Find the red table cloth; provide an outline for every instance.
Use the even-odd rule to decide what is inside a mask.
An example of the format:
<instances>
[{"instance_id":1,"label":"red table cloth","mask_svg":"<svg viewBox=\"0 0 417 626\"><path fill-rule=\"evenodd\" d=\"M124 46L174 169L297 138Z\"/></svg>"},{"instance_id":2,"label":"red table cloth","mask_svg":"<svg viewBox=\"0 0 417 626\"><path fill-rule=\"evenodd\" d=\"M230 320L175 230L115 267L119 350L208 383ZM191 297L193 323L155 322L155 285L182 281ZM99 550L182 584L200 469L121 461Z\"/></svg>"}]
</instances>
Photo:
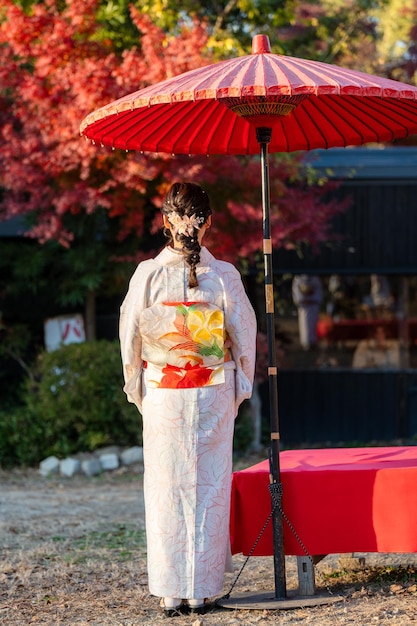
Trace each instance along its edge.
<instances>
[{"instance_id":1,"label":"red table cloth","mask_svg":"<svg viewBox=\"0 0 417 626\"><path fill-rule=\"evenodd\" d=\"M324 339L330 341L344 341L353 340L357 341L370 338L373 334L378 326L382 326L386 329L388 337L392 339L398 338L400 325L398 320L392 319L352 320L345 320L335 321L329 318L323 318L318 321L317 326L317 335L319 339ZM406 322L409 339L416 341L417 337L417 320L409 318Z\"/></svg>"},{"instance_id":2,"label":"red table cloth","mask_svg":"<svg viewBox=\"0 0 417 626\"><path fill-rule=\"evenodd\" d=\"M283 509L310 555L317 555L358 552L417 552L417 446L404 447L319 449L283 451L280 455L280 473L283 486ZM233 474L231 509L231 537L232 553L249 553L272 508L269 486L269 463L265 461ZM284 519L284 541L285 553L291 555L306 555ZM272 520L254 552L254 556L273 555Z\"/></svg>"}]
</instances>

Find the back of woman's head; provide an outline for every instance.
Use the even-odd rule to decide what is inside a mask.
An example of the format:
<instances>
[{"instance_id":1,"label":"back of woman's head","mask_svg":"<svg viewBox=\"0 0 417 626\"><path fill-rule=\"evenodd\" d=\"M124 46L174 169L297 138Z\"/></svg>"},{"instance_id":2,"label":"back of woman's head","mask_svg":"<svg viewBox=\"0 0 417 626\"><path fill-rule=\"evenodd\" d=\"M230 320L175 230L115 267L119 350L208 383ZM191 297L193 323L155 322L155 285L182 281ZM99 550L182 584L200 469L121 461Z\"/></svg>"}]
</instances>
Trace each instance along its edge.
<instances>
[{"instance_id":1,"label":"back of woman's head","mask_svg":"<svg viewBox=\"0 0 417 626\"><path fill-rule=\"evenodd\" d=\"M162 208L162 212L169 220L172 232L167 229L163 231L171 242L173 236L181 245L183 254L187 263L190 267L189 287L196 287L198 283L196 273L196 266L199 262L201 248L198 238L198 231L207 221L211 213L209 198L207 193L197 184L185 182L172 184L165 197Z\"/></svg>"}]
</instances>

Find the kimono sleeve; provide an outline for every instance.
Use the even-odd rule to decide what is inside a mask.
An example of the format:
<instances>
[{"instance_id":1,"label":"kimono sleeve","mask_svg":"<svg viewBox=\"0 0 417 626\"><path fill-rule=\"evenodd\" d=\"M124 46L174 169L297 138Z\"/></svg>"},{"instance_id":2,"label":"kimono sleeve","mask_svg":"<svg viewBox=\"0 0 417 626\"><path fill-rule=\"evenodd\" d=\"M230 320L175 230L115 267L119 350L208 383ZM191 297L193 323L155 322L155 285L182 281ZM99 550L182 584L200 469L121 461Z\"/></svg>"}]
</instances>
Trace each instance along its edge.
<instances>
[{"instance_id":1,"label":"kimono sleeve","mask_svg":"<svg viewBox=\"0 0 417 626\"><path fill-rule=\"evenodd\" d=\"M240 274L236 268L229 266L227 273L223 276L225 293L225 324L228 337L231 342L231 353L236 366L235 385L235 404L236 414L241 403L252 395L256 355L256 342L257 326L255 313L244 288Z\"/></svg>"},{"instance_id":2,"label":"kimono sleeve","mask_svg":"<svg viewBox=\"0 0 417 626\"><path fill-rule=\"evenodd\" d=\"M125 383L123 389L127 396L128 401L134 403L141 412L142 403L142 388L141 379L143 364L141 356L142 343L139 331L139 317L142 310L146 307L148 278L149 271L146 271L147 264L144 263L139 265L130 282L128 291L120 309L119 331L121 355L123 368L123 374Z\"/></svg>"}]
</instances>

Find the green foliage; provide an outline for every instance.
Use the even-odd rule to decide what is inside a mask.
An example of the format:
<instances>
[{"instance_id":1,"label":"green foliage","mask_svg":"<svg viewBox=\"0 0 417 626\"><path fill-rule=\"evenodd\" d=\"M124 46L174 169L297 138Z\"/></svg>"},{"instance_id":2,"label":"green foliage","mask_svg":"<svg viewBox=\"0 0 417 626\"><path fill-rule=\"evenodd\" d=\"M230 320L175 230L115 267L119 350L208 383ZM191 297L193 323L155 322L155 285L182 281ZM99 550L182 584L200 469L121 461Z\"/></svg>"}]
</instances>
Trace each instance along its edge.
<instances>
[{"instance_id":1,"label":"green foliage","mask_svg":"<svg viewBox=\"0 0 417 626\"><path fill-rule=\"evenodd\" d=\"M7 468L18 466L30 466L41 460L44 456L45 442L44 438L45 430L41 419L34 419L23 406L10 406L0 411L0 467Z\"/></svg>"},{"instance_id":2,"label":"green foliage","mask_svg":"<svg viewBox=\"0 0 417 626\"><path fill-rule=\"evenodd\" d=\"M48 455L55 455L60 458L83 451L92 451L103 446L112 444L125 446L142 444L142 424L141 417L135 406L128 402L122 388L122 372L118 342L97 341L65 346L53 352L42 352L31 370L31 376L24 382L20 405L13 404L0 410L0 467L33 466ZM234 450L239 453L247 449L253 438L253 426L247 404L243 404L235 425Z\"/></svg>"},{"instance_id":3,"label":"green foliage","mask_svg":"<svg viewBox=\"0 0 417 626\"><path fill-rule=\"evenodd\" d=\"M92 451L107 444L127 445L140 445L142 428L140 415L135 407L128 402L122 390L122 372L118 342L99 341L70 345L49 353L41 353L32 371L32 379L27 379L23 393L23 406L0 413L0 464L4 466L33 464L52 454L60 457L83 451Z\"/></svg>"},{"instance_id":4,"label":"green foliage","mask_svg":"<svg viewBox=\"0 0 417 626\"><path fill-rule=\"evenodd\" d=\"M86 313L90 296L98 299L98 304L110 298L121 298L135 266L128 254L126 259L115 262L115 250L122 254L122 247L113 247L104 240L107 233L101 234L98 227L94 227L98 213L91 216L81 216L76 224L77 237L71 248L65 249L55 241L50 241L43 244L27 239L2 242L0 252L0 356L6 352L14 359L19 346L19 357L27 356L23 350L23 338L26 342L27 351L37 353L43 343L44 320L48 318L81 311ZM94 339L94 333L90 333L87 338Z\"/></svg>"},{"instance_id":5,"label":"green foliage","mask_svg":"<svg viewBox=\"0 0 417 626\"><path fill-rule=\"evenodd\" d=\"M253 441L254 433L254 427L250 412L248 403L244 402L239 410L239 414L235 422L234 439L233 447L235 452L242 452L248 449Z\"/></svg>"},{"instance_id":6,"label":"green foliage","mask_svg":"<svg viewBox=\"0 0 417 626\"><path fill-rule=\"evenodd\" d=\"M42 245L30 240L2 244L0 259L0 285L2 292L0 319L0 393L2 400L0 411L0 467L33 466L51 453L60 456L113 443L120 445L137 443L141 436L141 420L135 407L128 403L122 390L122 374L118 343L101 342L73 345L51 353L43 353L43 321L48 317L64 313L63 305L66 297L68 301L81 302L76 292L86 290L83 274L93 273L95 254L93 247L84 246L81 252L84 263L78 263L71 250L65 250L53 241ZM235 447L239 450L244 449L251 440L251 425L244 416L237 421ZM114 266L121 274L107 281L108 294L126 284L127 264L119 263ZM25 377L23 393L20 381ZM41 355L33 366L37 353Z\"/></svg>"},{"instance_id":7,"label":"green foliage","mask_svg":"<svg viewBox=\"0 0 417 626\"><path fill-rule=\"evenodd\" d=\"M222 59L239 55L250 53L253 34L261 33L270 36L271 42L275 41L277 29L291 22L294 17L295 0L288 0L280 2L269 0L207 0L203 3L198 0L183 0L180 4L175 0L137 0L133 3L140 11L149 15L153 22L165 31L173 34L178 33L182 23L189 23L194 19L206 23L209 36L208 48L214 53L215 58ZM108 10L104 11L106 0L100 14L101 19L106 18L110 27L113 23L108 18Z\"/></svg>"},{"instance_id":8,"label":"green foliage","mask_svg":"<svg viewBox=\"0 0 417 626\"><path fill-rule=\"evenodd\" d=\"M113 43L115 49L119 52L133 47L139 45L139 39L138 32L131 19L129 7L131 3L130 0L105 0L100 2L97 14L98 22L103 25L99 31L99 35L101 39L110 39Z\"/></svg>"}]
</instances>

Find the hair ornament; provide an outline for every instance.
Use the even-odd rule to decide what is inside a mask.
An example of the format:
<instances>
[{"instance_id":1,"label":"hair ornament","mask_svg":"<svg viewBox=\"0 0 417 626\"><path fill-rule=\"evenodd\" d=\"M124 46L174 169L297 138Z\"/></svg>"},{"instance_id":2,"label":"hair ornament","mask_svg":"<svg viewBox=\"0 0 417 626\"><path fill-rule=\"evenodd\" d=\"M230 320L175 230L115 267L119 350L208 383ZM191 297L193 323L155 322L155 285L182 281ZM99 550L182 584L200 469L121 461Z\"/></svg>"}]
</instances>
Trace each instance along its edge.
<instances>
[{"instance_id":1,"label":"hair ornament","mask_svg":"<svg viewBox=\"0 0 417 626\"><path fill-rule=\"evenodd\" d=\"M190 216L185 215L181 216L176 212L172 212L168 215L168 219L174 230L178 233L183 235L187 235L191 237L194 233L194 229L199 229L205 220L202 216L198 217L194 214Z\"/></svg>"}]
</instances>

